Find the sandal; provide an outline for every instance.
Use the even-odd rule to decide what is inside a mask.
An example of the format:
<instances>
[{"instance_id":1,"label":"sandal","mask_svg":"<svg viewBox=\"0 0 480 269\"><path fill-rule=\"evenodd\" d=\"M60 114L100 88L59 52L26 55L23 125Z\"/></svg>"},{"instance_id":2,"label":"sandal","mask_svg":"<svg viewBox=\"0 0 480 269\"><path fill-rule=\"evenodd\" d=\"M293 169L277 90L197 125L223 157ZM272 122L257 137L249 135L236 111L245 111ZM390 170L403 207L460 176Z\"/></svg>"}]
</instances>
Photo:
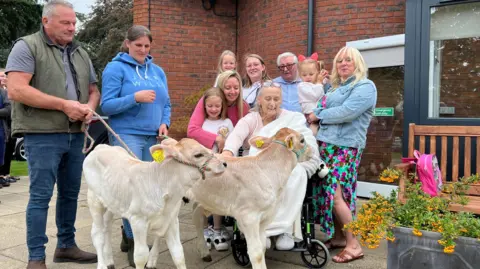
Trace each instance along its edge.
<instances>
[{"instance_id":1,"label":"sandal","mask_svg":"<svg viewBox=\"0 0 480 269\"><path fill-rule=\"evenodd\" d=\"M338 254L332 258L332 261L336 263L347 263L351 262L355 260L364 258L364 254L362 253L356 256L354 255L350 252L345 249ZM339 261L338 261L333 258L337 257L341 260Z\"/></svg>"},{"instance_id":2,"label":"sandal","mask_svg":"<svg viewBox=\"0 0 480 269\"><path fill-rule=\"evenodd\" d=\"M333 244L332 240L330 239L326 241L325 240L324 245L328 248L326 249L332 250L341 248L345 248L347 246L345 245L341 245Z\"/></svg>"}]
</instances>

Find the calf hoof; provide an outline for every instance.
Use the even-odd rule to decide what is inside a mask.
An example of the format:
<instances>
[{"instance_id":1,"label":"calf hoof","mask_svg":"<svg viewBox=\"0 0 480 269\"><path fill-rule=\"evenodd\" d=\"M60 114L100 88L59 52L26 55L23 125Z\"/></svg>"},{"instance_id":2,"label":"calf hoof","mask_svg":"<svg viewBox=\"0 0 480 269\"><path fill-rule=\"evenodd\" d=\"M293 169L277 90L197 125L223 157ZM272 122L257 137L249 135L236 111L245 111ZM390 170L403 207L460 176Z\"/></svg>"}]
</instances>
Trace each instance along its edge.
<instances>
[{"instance_id":1,"label":"calf hoof","mask_svg":"<svg viewBox=\"0 0 480 269\"><path fill-rule=\"evenodd\" d=\"M212 262L212 259L210 254L206 256L201 259L205 262Z\"/></svg>"},{"instance_id":2,"label":"calf hoof","mask_svg":"<svg viewBox=\"0 0 480 269\"><path fill-rule=\"evenodd\" d=\"M115 266L113 265L109 265L108 264L107 269L115 269Z\"/></svg>"}]
</instances>

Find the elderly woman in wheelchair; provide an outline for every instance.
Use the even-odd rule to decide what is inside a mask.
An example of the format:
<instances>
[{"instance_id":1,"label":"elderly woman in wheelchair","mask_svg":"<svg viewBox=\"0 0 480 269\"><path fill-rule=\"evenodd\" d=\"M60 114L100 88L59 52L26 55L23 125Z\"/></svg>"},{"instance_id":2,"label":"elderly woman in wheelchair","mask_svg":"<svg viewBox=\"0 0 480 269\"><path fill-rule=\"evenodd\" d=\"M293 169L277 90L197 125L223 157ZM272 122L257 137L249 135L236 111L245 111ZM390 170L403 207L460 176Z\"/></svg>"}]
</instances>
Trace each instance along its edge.
<instances>
[{"instance_id":1,"label":"elderly woman in wheelchair","mask_svg":"<svg viewBox=\"0 0 480 269\"><path fill-rule=\"evenodd\" d=\"M288 127L302 134L307 144L311 149L313 153L311 158L307 161L298 163L291 174L285 187L282 201L279 206L273 221L268 226L266 230L266 247L270 248L270 237L276 237L275 242L275 249L280 250L292 250L295 246L295 242L303 242L306 231L311 232L310 225L306 227L306 222L302 220L302 208L305 209L304 199L307 188L308 179L320 172L320 176L325 176L328 170L319 157L317 142L310 129L307 127L305 117L301 113L288 111L280 108L282 101L282 92L280 85L267 81L259 91L256 104L250 113L240 120L232 133L228 137L222 154L226 156L234 156L243 145L243 156L252 156L258 154L259 150L255 147L250 148L247 142L251 137L258 136L270 137L283 127ZM232 246L234 253L234 258L239 248L238 241L232 240ZM329 252L325 249L326 255Z\"/></svg>"}]
</instances>

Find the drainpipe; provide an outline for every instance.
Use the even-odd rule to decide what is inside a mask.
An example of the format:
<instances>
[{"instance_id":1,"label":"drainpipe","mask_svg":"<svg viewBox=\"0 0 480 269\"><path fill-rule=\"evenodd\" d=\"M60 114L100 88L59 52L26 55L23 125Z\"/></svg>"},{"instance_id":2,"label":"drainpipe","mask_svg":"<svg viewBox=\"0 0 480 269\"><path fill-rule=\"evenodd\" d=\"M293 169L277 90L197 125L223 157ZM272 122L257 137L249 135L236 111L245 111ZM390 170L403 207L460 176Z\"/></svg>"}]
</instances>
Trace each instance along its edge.
<instances>
[{"instance_id":1,"label":"drainpipe","mask_svg":"<svg viewBox=\"0 0 480 269\"><path fill-rule=\"evenodd\" d=\"M151 0L148 0L148 29L151 30Z\"/></svg>"},{"instance_id":2,"label":"drainpipe","mask_svg":"<svg viewBox=\"0 0 480 269\"><path fill-rule=\"evenodd\" d=\"M313 23L314 17L313 19L314 7L314 0L309 0L308 3L308 28L307 47L307 56L309 56L312 54L313 46Z\"/></svg>"},{"instance_id":3,"label":"drainpipe","mask_svg":"<svg viewBox=\"0 0 480 269\"><path fill-rule=\"evenodd\" d=\"M239 4L239 0L236 0L235 3L235 17L236 21L235 38L235 55L238 55L238 27L239 19L238 12Z\"/></svg>"}]
</instances>

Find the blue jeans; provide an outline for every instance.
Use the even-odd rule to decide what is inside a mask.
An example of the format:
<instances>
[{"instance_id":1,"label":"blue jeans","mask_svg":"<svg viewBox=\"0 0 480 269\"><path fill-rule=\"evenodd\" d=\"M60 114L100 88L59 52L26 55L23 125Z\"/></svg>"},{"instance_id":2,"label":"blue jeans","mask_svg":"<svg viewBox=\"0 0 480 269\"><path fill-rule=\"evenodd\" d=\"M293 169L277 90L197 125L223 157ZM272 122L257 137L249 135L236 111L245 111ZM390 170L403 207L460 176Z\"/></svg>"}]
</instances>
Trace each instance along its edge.
<instances>
[{"instance_id":1,"label":"blue jeans","mask_svg":"<svg viewBox=\"0 0 480 269\"><path fill-rule=\"evenodd\" d=\"M29 190L30 194L26 214L27 236L27 244L29 251L29 260L45 260L45 245L48 241L46 234L47 214L55 183L57 184L56 218L57 234L57 248L68 248L76 245L75 240L75 225L78 196L81 184L82 165L85 157L82 152L84 135L80 133L73 134L63 133L53 134L24 134L24 145L27 158L30 181Z\"/></svg>"},{"instance_id":2,"label":"blue jeans","mask_svg":"<svg viewBox=\"0 0 480 269\"><path fill-rule=\"evenodd\" d=\"M123 141L134 154L140 159L144 161L151 161L153 160L149 150L149 148L157 143L156 136L142 135L122 134L118 134ZM130 225L127 219L122 218L125 233L128 238L133 239L133 233ZM116 146L122 146L120 142L111 134L109 132L109 140L111 145Z\"/></svg>"}]
</instances>

